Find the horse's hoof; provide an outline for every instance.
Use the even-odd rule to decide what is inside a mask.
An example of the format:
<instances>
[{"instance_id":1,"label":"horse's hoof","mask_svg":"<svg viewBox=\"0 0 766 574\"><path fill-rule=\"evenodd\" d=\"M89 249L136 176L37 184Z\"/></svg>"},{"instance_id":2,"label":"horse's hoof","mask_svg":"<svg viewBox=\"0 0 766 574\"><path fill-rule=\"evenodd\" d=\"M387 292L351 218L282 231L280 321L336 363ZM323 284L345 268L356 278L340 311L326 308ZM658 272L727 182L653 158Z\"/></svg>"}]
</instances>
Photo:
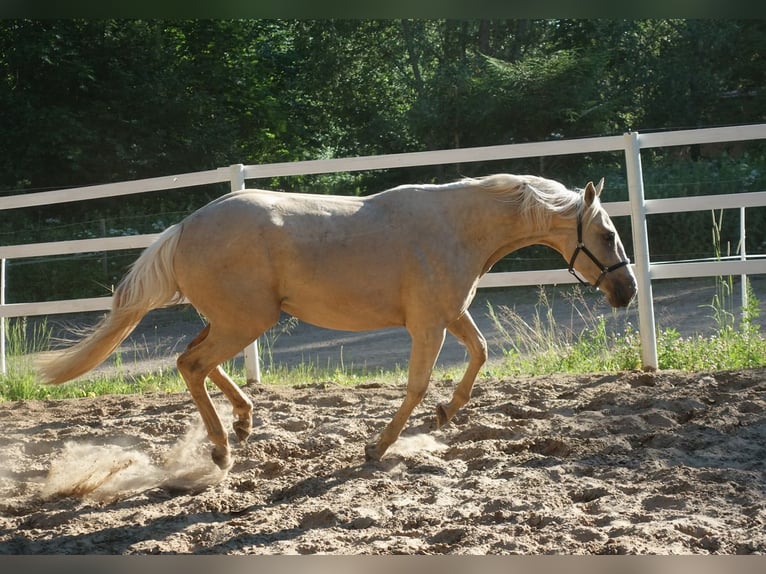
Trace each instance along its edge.
<instances>
[{"instance_id":1,"label":"horse's hoof","mask_svg":"<svg viewBox=\"0 0 766 574\"><path fill-rule=\"evenodd\" d=\"M227 447L215 446L212 452L212 459L215 464L222 470L227 470L231 467L232 463L229 452L229 450Z\"/></svg>"},{"instance_id":2,"label":"horse's hoof","mask_svg":"<svg viewBox=\"0 0 766 574\"><path fill-rule=\"evenodd\" d=\"M233 428L238 440L241 442L245 442L250 435L252 430L252 423L249 418L245 420L237 420L233 422Z\"/></svg>"},{"instance_id":3,"label":"horse's hoof","mask_svg":"<svg viewBox=\"0 0 766 574\"><path fill-rule=\"evenodd\" d=\"M377 443L368 443L365 448L365 457L366 461L379 462L383 454L379 452Z\"/></svg>"},{"instance_id":4,"label":"horse's hoof","mask_svg":"<svg viewBox=\"0 0 766 574\"><path fill-rule=\"evenodd\" d=\"M445 408L443 404L438 404L436 408L437 425L437 429L438 429L445 425L450 421Z\"/></svg>"}]
</instances>

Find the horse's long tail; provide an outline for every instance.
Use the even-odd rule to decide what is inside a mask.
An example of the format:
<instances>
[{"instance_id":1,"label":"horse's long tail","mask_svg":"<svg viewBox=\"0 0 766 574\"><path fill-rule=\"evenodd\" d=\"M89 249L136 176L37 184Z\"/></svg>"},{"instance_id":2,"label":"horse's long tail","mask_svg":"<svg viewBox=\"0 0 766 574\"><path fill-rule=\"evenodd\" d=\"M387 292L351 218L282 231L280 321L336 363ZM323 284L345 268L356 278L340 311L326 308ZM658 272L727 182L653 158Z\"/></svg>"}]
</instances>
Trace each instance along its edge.
<instances>
[{"instance_id":1,"label":"horse's long tail","mask_svg":"<svg viewBox=\"0 0 766 574\"><path fill-rule=\"evenodd\" d=\"M67 349L44 354L37 361L37 371L44 383L60 384L88 372L106 359L133 330L147 312L181 298L173 271L173 258L182 228L180 224L169 228L140 255L114 292L111 312L82 340Z\"/></svg>"}]
</instances>

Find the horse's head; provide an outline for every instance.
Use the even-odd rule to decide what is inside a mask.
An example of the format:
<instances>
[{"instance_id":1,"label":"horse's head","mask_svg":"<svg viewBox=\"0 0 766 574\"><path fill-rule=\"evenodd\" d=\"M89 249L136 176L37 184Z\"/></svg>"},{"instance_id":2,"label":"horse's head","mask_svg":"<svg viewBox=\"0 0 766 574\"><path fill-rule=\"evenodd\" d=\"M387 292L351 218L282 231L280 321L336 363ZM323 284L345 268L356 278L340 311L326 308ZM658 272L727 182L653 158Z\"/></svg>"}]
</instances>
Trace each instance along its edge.
<instances>
[{"instance_id":1,"label":"horse's head","mask_svg":"<svg viewBox=\"0 0 766 574\"><path fill-rule=\"evenodd\" d=\"M576 219L576 229L567 242L569 247L565 253L571 253L569 260L569 271L582 283L591 285L604 292L610 305L614 307L626 307L636 294L636 280L632 271L620 238L610 218L600 203L599 198L604 182L603 178L595 187L592 182L588 183L583 193L583 200Z\"/></svg>"}]
</instances>

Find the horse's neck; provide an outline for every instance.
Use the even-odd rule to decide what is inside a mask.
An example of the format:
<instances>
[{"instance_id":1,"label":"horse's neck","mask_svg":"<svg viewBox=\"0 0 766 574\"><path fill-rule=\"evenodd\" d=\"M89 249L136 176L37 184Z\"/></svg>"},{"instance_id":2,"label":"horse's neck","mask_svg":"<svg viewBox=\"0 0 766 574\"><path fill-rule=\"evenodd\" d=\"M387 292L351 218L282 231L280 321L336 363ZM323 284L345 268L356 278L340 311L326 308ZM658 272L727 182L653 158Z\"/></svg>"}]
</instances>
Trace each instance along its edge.
<instances>
[{"instance_id":1,"label":"horse's neck","mask_svg":"<svg viewBox=\"0 0 766 574\"><path fill-rule=\"evenodd\" d=\"M535 234L532 223L525 218L512 206L488 194L474 192L468 194L456 195L452 209L452 216L455 220L455 226L468 242L481 245L494 251L505 244L522 247L527 238Z\"/></svg>"},{"instance_id":2,"label":"horse's neck","mask_svg":"<svg viewBox=\"0 0 766 574\"><path fill-rule=\"evenodd\" d=\"M484 260L484 272L506 255L519 249L533 245L544 245L552 248L563 255L566 233L566 229L559 217L554 215L540 223L521 213L516 207L495 198L483 194L481 200L476 196L466 203L456 202L454 214L458 222L455 227L463 237L465 242L475 246L476 256Z\"/></svg>"}]
</instances>

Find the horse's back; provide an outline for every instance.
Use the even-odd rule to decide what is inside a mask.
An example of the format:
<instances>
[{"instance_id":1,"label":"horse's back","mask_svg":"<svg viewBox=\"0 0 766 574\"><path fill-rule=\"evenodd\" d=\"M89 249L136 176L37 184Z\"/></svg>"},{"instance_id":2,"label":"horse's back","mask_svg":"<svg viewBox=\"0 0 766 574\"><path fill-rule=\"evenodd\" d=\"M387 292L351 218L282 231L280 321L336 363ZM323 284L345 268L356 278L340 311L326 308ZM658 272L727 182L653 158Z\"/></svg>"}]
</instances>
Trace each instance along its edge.
<instances>
[{"instance_id":1,"label":"horse's back","mask_svg":"<svg viewBox=\"0 0 766 574\"><path fill-rule=\"evenodd\" d=\"M382 205L367 198L304 195L252 190L231 193L205 206L186 220L175 261L176 272L179 284L189 300L204 313L202 307L215 305L207 300L212 292L242 301L270 298L286 311L308 322L346 330L375 328L403 324L403 310L400 296L406 244L401 228L403 220L394 221L386 201ZM348 313L356 307L358 313Z\"/></svg>"}]
</instances>

